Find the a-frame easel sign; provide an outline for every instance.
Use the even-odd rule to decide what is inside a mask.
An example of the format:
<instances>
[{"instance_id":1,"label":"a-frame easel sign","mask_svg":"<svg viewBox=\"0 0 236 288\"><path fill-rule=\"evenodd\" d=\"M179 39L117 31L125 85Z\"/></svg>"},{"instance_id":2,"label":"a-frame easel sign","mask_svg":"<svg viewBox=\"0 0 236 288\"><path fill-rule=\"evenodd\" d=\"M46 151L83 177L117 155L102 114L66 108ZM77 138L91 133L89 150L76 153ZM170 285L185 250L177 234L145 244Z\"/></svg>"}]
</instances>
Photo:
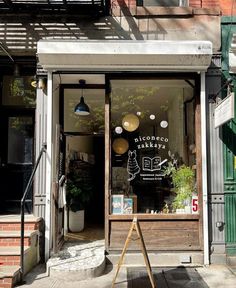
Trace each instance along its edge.
<instances>
[{"instance_id":1,"label":"a-frame easel sign","mask_svg":"<svg viewBox=\"0 0 236 288\"><path fill-rule=\"evenodd\" d=\"M125 243L123 250L118 263L116 273L114 278L112 282L112 288L114 287L115 283L117 277L121 266L123 262L124 256L126 252L128 245L131 239L131 237L133 230L135 230L138 236L138 238L140 241L141 248L144 258L147 270L148 275L151 283L152 288L156 288L155 282L150 264L149 258L148 257L147 252L143 238L139 223L137 217L134 217L127 237Z\"/></svg>"}]
</instances>

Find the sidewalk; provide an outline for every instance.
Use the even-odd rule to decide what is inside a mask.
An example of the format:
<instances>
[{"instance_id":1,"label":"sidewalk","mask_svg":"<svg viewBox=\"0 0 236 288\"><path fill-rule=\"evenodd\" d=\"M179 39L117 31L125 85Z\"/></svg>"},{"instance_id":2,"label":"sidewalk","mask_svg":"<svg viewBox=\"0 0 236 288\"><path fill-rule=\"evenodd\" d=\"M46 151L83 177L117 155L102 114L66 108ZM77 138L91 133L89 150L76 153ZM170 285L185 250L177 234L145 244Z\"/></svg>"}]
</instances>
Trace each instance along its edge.
<instances>
[{"instance_id":1,"label":"sidewalk","mask_svg":"<svg viewBox=\"0 0 236 288\"><path fill-rule=\"evenodd\" d=\"M152 268L157 287L158 288L217 288L236 288L236 275L224 265L212 265L208 267L189 268L181 267L183 268L178 267ZM25 288L29 287L36 288L42 287L51 288L106 288L110 287L117 267L109 265L106 268L104 275L99 277L80 281L73 281L73 280L68 271L68 277L62 280L55 277L49 276L45 273L45 268L43 265L39 265L25 277L26 283L20 287ZM151 287L146 271L145 267L128 267L122 266L117 278L115 288L147 288Z\"/></svg>"}]
</instances>

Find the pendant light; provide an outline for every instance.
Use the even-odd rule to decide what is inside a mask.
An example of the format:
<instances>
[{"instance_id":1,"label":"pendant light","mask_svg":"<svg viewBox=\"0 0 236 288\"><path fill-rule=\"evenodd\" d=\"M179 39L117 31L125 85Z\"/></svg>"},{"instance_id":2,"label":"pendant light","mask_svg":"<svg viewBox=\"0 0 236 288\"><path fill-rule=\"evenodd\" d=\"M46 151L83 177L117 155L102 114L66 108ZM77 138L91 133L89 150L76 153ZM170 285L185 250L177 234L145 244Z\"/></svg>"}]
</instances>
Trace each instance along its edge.
<instances>
[{"instance_id":1,"label":"pendant light","mask_svg":"<svg viewBox=\"0 0 236 288\"><path fill-rule=\"evenodd\" d=\"M131 132L135 131L138 128L140 123L139 118L134 114L131 113L127 114L123 117L122 122L122 126L126 131Z\"/></svg>"},{"instance_id":2,"label":"pendant light","mask_svg":"<svg viewBox=\"0 0 236 288\"><path fill-rule=\"evenodd\" d=\"M90 110L87 104L85 103L83 95L83 89L85 85L86 81L84 79L80 79L79 82L81 86L82 90L81 88L81 95L80 102L75 106L74 113L77 115L81 115L85 116L90 114Z\"/></svg>"}]
</instances>

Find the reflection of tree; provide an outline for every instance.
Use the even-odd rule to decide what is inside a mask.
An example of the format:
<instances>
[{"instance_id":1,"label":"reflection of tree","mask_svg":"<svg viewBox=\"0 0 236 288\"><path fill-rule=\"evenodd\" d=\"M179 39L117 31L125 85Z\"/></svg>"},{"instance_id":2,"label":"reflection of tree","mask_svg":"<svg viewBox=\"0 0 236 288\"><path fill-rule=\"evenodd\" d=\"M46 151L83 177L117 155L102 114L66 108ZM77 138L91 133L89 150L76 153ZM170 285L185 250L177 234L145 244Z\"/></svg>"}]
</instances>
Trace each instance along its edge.
<instances>
[{"instance_id":1,"label":"reflection of tree","mask_svg":"<svg viewBox=\"0 0 236 288\"><path fill-rule=\"evenodd\" d=\"M104 132L105 123L104 122L104 107L102 106L98 106L96 107L91 107L90 110L90 114L91 115L78 117L79 116L74 115L74 117L77 117L76 127L80 130L81 130L83 126L83 132Z\"/></svg>"},{"instance_id":2,"label":"reflection of tree","mask_svg":"<svg viewBox=\"0 0 236 288\"><path fill-rule=\"evenodd\" d=\"M11 124L11 129L13 129L19 132L23 135L29 137L33 137L32 123L32 119L30 117L29 119L24 117L24 118L17 117L13 117L12 116L10 126Z\"/></svg>"},{"instance_id":3,"label":"reflection of tree","mask_svg":"<svg viewBox=\"0 0 236 288\"><path fill-rule=\"evenodd\" d=\"M124 115L128 113L134 113L141 112L140 118L146 117L144 116L149 113L149 110L144 110L144 101L148 101L149 97L156 95L158 89L153 87L134 87L126 87L124 88L121 87L117 88L113 88L111 96L111 108L112 128L121 124L121 121ZM89 132L103 132L105 124L104 117L104 106L97 106L90 104L90 115L86 116L78 117L72 112L71 116L76 118L76 123L75 125L78 131ZM69 104L71 107L69 111L74 111L74 103Z\"/></svg>"},{"instance_id":4,"label":"reflection of tree","mask_svg":"<svg viewBox=\"0 0 236 288\"><path fill-rule=\"evenodd\" d=\"M30 107L35 106L36 102L35 100L36 92L34 88L32 87L31 86L31 77L16 77L12 78L9 84L11 98L12 97L20 98L20 104Z\"/></svg>"},{"instance_id":5,"label":"reflection of tree","mask_svg":"<svg viewBox=\"0 0 236 288\"><path fill-rule=\"evenodd\" d=\"M123 116L129 113L132 113L137 114L137 112L140 112L139 118L143 118L150 112L149 110L144 108L145 101L149 102L148 101L152 96L156 95L158 89L154 87L138 87L134 88L132 87L128 87L126 88L117 88L113 90L112 91L111 111L112 119L112 126L113 128L121 124L121 120Z\"/></svg>"}]
</instances>

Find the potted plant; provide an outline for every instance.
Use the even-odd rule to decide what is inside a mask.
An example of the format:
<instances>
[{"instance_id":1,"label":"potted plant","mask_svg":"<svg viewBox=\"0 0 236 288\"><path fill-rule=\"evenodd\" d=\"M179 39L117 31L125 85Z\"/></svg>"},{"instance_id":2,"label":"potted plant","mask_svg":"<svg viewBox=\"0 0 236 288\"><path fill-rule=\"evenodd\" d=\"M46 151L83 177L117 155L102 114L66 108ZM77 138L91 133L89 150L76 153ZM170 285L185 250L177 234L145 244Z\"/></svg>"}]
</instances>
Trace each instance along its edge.
<instances>
[{"instance_id":1,"label":"potted plant","mask_svg":"<svg viewBox=\"0 0 236 288\"><path fill-rule=\"evenodd\" d=\"M69 173L67 174L66 195L67 205L69 212L69 222L68 220L69 231L74 232L78 232L84 230L84 212L86 204L89 202L92 196L93 188L91 180L89 177L84 177L84 173L80 173L80 171L76 169L73 166L69 168Z\"/></svg>"},{"instance_id":2,"label":"potted plant","mask_svg":"<svg viewBox=\"0 0 236 288\"><path fill-rule=\"evenodd\" d=\"M178 211L183 212L181 213L186 212L186 211L186 207L190 207L190 202L191 204L191 198L195 190L195 179L194 172L190 167L185 165L182 165L176 169L172 171L172 177L173 189L176 194L176 195L173 201L172 205L174 209L178 214ZM190 208L187 211L189 214L190 212ZM180 209L182 210L177 210Z\"/></svg>"}]
</instances>

